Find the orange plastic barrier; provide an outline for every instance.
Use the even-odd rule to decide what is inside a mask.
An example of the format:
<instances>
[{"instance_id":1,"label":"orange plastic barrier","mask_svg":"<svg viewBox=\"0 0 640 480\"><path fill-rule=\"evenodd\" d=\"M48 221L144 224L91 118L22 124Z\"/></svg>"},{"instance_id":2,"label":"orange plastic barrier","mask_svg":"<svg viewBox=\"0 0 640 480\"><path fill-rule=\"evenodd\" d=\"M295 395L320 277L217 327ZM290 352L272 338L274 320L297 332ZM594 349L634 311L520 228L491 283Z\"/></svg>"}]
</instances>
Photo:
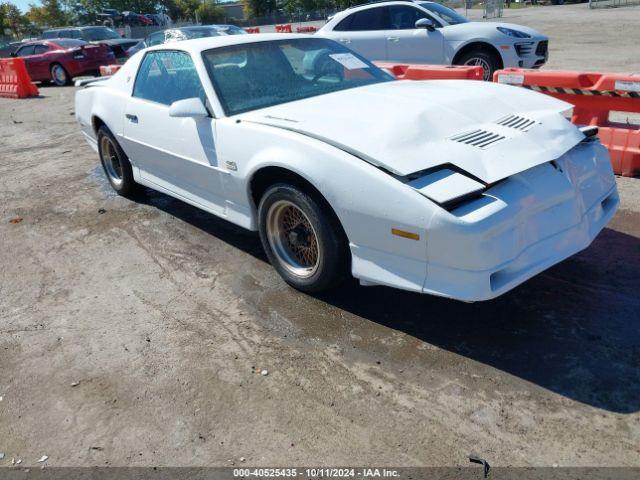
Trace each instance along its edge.
<instances>
[{"instance_id":1,"label":"orange plastic barrier","mask_svg":"<svg viewBox=\"0 0 640 480\"><path fill-rule=\"evenodd\" d=\"M402 64L397 64L386 62L376 62L374 64L379 67L387 70L393 74L397 79L406 80L426 80L449 79L483 80L483 69L479 66L463 66Z\"/></svg>"},{"instance_id":2,"label":"orange plastic barrier","mask_svg":"<svg viewBox=\"0 0 640 480\"><path fill-rule=\"evenodd\" d=\"M37 86L31 80L25 66L24 60L20 58L11 58L7 59L0 59L0 97L17 98L38 97L39 93Z\"/></svg>"},{"instance_id":3,"label":"orange plastic barrier","mask_svg":"<svg viewBox=\"0 0 640 480\"><path fill-rule=\"evenodd\" d=\"M291 24L277 24L275 28L277 33L293 33L292 26Z\"/></svg>"},{"instance_id":4,"label":"orange plastic barrier","mask_svg":"<svg viewBox=\"0 0 640 480\"><path fill-rule=\"evenodd\" d=\"M113 65L100 66L100 75L103 76L109 76L114 74L123 66L119 64L111 64Z\"/></svg>"},{"instance_id":5,"label":"orange plastic barrier","mask_svg":"<svg viewBox=\"0 0 640 480\"><path fill-rule=\"evenodd\" d=\"M599 139L609 150L614 173L624 176L633 176L640 175L640 125L611 122L609 117L612 111L617 112L640 113L640 75L635 75L565 71L545 71L510 68L495 72L493 82L517 85L549 95L575 105L571 121L578 125L595 125L599 127Z\"/></svg>"},{"instance_id":6,"label":"orange plastic barrier","mask_svg":"<svg viewBox=\"0 0 640 480\"><path fill-rule=\"evenodd\" d=\"M260 33L260 28L258 27L247 27L244 29L247 33L251 34L255 34Z\"/></svg>"},{"instance_id":7,"label":"orange plastic barrier","mask_svg":"<svg viewBox=\"0 0 640 480\"><path fill-rule=\"evenodd\" d=\"M313 26L300 26L296 28L298 34L299 33L313 33L318 31L317 27Z\"/></svg>"}]
</instances>

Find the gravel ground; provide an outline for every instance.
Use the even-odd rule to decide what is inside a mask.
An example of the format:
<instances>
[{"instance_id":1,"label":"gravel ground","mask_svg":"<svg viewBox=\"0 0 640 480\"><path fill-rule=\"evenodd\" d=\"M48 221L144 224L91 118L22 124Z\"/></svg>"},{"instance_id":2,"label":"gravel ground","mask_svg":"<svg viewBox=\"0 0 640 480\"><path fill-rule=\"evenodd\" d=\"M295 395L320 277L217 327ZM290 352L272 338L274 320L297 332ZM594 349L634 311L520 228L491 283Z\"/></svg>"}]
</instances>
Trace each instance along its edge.
<instances>
[{"instance_id":1,"label":"gravel ground","mask_svg":"<svg viewBox=\"0 0 640 480\"><path fill-rule=\"evenodd\" d=\"M104 181L95 153L84 143L73 118L73 88L41 88L41 98L20 101L0 99L0 446L5 466L14 458L32 466L44 454L49 466L128 465L466 465L469 452L477 452L496 466L563 465L640 465L640 179L618 178L623 205L613 221L588 249L492 302L466 304L379 287L360 287L352 281L335 293L314 297L287 288L266 261L256 236L178 201L152 191L137 203L114 195ZM582 45L598 31L612 32L602 53L584 59L582 67L627 70L639 59L623 29L596 20L581 23L582 41L567 34L564 16L552 43L552 62L561 61L563 37ZM593 12L594 18L637 18L638 8ZM544 10L513 12L522 18ZM557 7L549 12L579 11L571 7Z\"/></svg>"}]
</instances>

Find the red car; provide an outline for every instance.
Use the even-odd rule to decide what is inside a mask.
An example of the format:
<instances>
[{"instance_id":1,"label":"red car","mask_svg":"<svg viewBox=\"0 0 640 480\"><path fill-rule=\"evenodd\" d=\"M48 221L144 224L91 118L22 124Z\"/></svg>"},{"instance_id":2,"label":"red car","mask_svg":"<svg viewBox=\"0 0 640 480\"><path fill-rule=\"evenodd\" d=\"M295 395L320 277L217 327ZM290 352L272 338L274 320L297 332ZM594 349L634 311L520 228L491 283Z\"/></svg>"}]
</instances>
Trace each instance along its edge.
<instances>
[{"instance_id":1,"label":"red car","mask_svg":"<svg viewBox=\"0 0 640 480\"><path fill-rule=\"evenodd\" d=\"M115 63L115 57L112 51L107 45L99 44L91 44L82 40L70 39L58 39L54 40L43 40L28 42L19 47L12 56L23 58L27 69L32 81L52 82L57 85L61 86L69 84L73 77L90 74L98 74L100 66Z\"/></svg>"}]
</instances>

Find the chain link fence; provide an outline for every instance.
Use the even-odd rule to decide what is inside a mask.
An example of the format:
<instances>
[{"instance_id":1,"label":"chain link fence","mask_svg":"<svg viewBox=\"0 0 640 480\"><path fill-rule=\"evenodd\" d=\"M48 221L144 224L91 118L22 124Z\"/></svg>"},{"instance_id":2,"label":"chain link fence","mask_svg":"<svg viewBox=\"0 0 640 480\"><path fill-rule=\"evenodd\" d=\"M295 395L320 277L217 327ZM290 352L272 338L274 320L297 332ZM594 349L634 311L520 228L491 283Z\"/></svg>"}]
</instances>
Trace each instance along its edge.
<instances>
[{"instance_id":1,"label":"chain link fence","mask_svg":"<svg viewBox=\"0 0 640 480\"><path fill-rule=\"evenodd\" d=\"M257 17L242 19L230 18L226 19L228 23L234 24L242 27L265 26L287 23L298 24L313 22L317 22L324 23L330 17L336 14L338 10L330 9L324 9L305 12L275 12L267 16Z\"/></svg>"},{"instance_id":2,"label":"chain link fence","mask_svg":"<svg viewBox=\"0 0 640 480\"><path fill-rule=\"evenodd\" d=\"M296 12L292 13L276 12L268 16L258 17L243 19L229 18L225 19L226 23L237 25L241 27L252 27L269 26L277 24L291 23L293 25L301 25L306 23L310 23L316 26L322 26L327 20L341 10L328 9L305 12ZM467 16L470 10L483 10L483 18L500 18L503 14L504 0L447 0L439 2L451 8L455 9Z\"/></svg>"},{"instance_id":3,"label":"chain link fence","mask_svg":"<svg viewBox=\"0 0 640 480\"><path fill-rule=\"evenodd\" d=\"M503 12L504 0L485 0L483 7L483 17L487 19L496 18L502 18Z\"/></svg>"},{"instance_id":4,"label":"chain link fence","mask_svg":"<svg viewBox=\"0 0 640 480\"><path fill-rule=\"evenodd\" d=\"M304 12L275 12L266 16L239 19L232 17L225 17L216 23L236 25L240 27L268 27L263 31L270 31L270 28L277 24L292 24L295 32L295 27L305 25L312 25L320 28L328 19L339 11L334 9L322 9ZM502 17L504 5L504 0L450 0L441 3L460 12L467 16L470 10L482 10L484 18L489 19ZM144 38L154 32L168 28L178 28L182 26L197 25L193 22L178 21L169 26L141 26L116 28L117 32L127 38ZM608 0L612 1L626 1L624 0ZM640 0L625 0L629 1L640 1Z\"/></svg>"},{"instance_id":5,"label":"chain link fence","mask_svg":"<svg viewBox=\"0 0 640 480\"><path fill-rule=\"evenodd\" d=\"M198 25L196 23L188 21L177 21L168 26L149 25L147 26L132 26L116 27L114 30L124 38L141 39L155 32L165 30L171 28L177 28Z\"/></svg>"},{"instance_id":6,"label":"chain link fence","mask_svg":"<svg viewBox=\"0 0 640 480\"><path fill-rule=\"evenodd\" d=\"M626 6L636 6L640 5L640 0L589 0L589 8L593 9L598 8L610 8Z\"/></svg>"}]
</instances>

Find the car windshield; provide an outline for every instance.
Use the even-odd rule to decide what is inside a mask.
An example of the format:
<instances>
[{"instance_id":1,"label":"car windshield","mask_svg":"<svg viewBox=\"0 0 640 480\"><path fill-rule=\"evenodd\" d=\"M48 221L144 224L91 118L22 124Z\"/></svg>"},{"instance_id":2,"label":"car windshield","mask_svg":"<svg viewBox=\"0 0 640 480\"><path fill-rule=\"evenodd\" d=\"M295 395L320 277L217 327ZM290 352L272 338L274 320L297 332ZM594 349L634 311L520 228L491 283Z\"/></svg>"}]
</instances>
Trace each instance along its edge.
<instances>
[{"instance_id":1,"label":"car windshield","mask_svg":"<svg viewBox=\"0 0 640 480\"><path fill-rule=\"evenodd\" d=\"M88 43L82 40L72 39L57 39L52 43L66 49L71 48L77 47L88 44Z\"/></svg>"},{"instance_id":2,"label":"car windshield","mask_svg":"<svg viewBox=\"0 0 640 480\"><path fill-rule=\"evenodd\" d=\"M451 25L455 25L463 23L468 23L469 21L467 18L459 14L455 11L443 5L436 3L426 2L428 3L419 3L422 7L434 13Z\"/></svg>"},{"instance_id":3,"label":"car windshield","mask_svg":"<svg viewBox=\"0 0 640 480\"><path fill-rule=\"evenodd\" d=\"M224 109L230 115L347 89L394 80L392 76L376 67L368 61L334 41L326 39L305 38L249 43L218 48L203 52L204 63Z\"/></svg>"},{"instance_id":4,"label":"car windshield","mask_svg":"<svg viewBox=\"0 0 640 480\"><path fill-rule=\"evenodd\" d=\"M193 28L181 30L176 30L182 38L180 39L193 39L209 37L218 36L222 34L215 28L208 28L204 27L202 28Z\"/></svg>"},{"instance_id":5,"label":"car windshield","mask_svg":"<svg viewBox=\"0 0 640 480\"><path fill-rule=\"evenodd\" d=\"M221 25L216 27L216 29L223 33L227 35L234 35L244 34L248 33L244 30L236 26L232 25Z\"/></svg>"},{"instance_id":6,"label":"car windshield","mask_svg":"<svg viewBox=\"0 0 640 480\"><path fill-rule=\"evenodd\" d=\"M82 38L87 41L96 41L112 39L121 39L120 35L113 30L107 27L92 27L90 28L82 29L81 34Z\"/></svg>"}]
</instances>

